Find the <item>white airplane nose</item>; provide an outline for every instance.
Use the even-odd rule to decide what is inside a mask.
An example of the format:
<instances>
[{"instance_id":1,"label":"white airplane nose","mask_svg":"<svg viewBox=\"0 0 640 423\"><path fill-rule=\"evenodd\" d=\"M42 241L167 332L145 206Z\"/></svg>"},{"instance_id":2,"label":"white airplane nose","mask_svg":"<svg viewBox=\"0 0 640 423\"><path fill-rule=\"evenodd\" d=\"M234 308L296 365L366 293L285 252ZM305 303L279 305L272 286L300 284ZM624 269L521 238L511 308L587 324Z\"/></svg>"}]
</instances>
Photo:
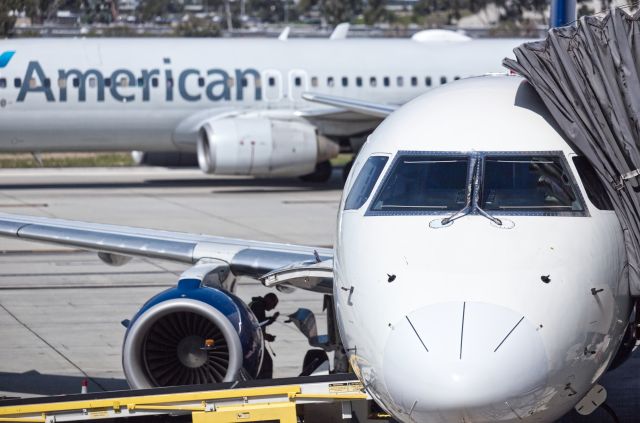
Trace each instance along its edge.
<instances>
[{"instance_id":1,"label":"white airplane nose","mask_svg":"<svg viewBox=\"0 0 640 423\"><path fill-rule=\"evenodd\" d=\"M498 305L475 302L450 302L431 305L413 312L395 324L387 342L384 355L384 377L388 391L397 407L398 418L408 421L476 421L517 420L533 413L540 400L547 381L548 360L539 332L542 328L531 323L522 314Z\"/></svg>"}]
</instances>

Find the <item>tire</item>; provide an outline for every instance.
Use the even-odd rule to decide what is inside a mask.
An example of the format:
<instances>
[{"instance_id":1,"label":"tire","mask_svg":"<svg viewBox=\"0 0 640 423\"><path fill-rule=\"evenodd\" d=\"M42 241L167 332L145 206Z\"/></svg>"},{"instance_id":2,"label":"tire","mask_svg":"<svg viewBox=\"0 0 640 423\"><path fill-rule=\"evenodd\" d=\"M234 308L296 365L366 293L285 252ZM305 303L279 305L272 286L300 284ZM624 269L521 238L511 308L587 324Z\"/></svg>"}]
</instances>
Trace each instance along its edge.
<instances>
[{"instance_id":1,"label":"tire","mask_svg":"<svg viewBox=\"0 0 640 423\"><path fill-rule=\"evenodd\" d=\"M299 376L309 376L324 362L329 360L327 353L323 350L319 349L312 349L307 351L303 360L303 367L302 371Z\"/></svg>"},{"instance_id":2,"label":"tire","mask_svg":"<svg viewBox=\"0 0 640 423\"><path fill-rule=\"evenodd\" d=\"M352 159L352 160L345 164L342 172L343 182L347 182L346 181L352 168L354 163L354 159Z\"/></svg>"},{"instance_id":3,"label":"tire","mask_svg":"<svg viewBox=\"0 0 640 423\"><path fill-rule=\"evenodd\" d=\"M325 161L317 164L314 172L300 177L301 181L316 183L322 183L326 182L331 178L332 172L332 166L329 161Z\"/></svg>"}]
</instances>

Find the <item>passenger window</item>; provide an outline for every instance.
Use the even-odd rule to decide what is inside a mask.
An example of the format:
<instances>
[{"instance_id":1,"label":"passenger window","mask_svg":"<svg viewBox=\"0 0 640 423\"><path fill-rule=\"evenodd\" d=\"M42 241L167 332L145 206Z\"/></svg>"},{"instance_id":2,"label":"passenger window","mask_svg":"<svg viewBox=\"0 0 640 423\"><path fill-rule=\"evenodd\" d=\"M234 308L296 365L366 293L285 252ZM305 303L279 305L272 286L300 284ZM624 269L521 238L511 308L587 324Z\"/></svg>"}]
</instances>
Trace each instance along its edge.
<instances>
[{"instance_id":1,"label":"passenger window","mask_svg":"<svg viewBox=\"0 0 640 423\"><path fill-rule=\"evenodd\" d=\"M412 77L411 78L411 86L417 86L418 84L418 78L414 76Z\"/></svg>"},{"instance_id":2,"label":"passenger window","mask_svg":"<svg viewBox=\"0 0 640 423\"><path fill-rule=\"evenodd\" d=\"M7 82L6 78L0 78L0 88L6 88L7 86Z\"/></svg>"},{"instance_id":3,"label":"passenger window","mask_svg":"<svg viewBox=\"0 0 640 423\"><path fill-rule=\"evenodd\" d=\"M143 87L144 85L144 78L140 77L138 78L137 79L137 84L139 87Z\"/></svg>"},{"instance_id":4,"label":"passenger window","mask_svg":"<svg viewBox=\"0 0 640 423\"><path fill-rule=\"evenodd\" d=\"M383 79L383 83L385 87L391 86L390 85L390 78L388 77L384 77Z\"/></svg>"},{"instance_id":5,"label":"passenger window","mask_svg":"<svg viewBox=\"0 0 640 423\"><path fill-rule=\"evenodd\" d=\"M204 87L205 83L205 79L203 77L199 77L198 80L198 86L200 87Z\"/></svg>"},{"instance_id":6,"label":"passenger window","mask_svg":"<svg viewBox=\"0 0 640 423\"><path fill-rule=\"evenodd\" d=\"M14 87L16 88L20 88L21 86L21 82L20 78L15 78L14 81Z\"/></svg>"},{"instance_id":7,"label":"passenger window","mask_svg":"<svg viewBox=\"0 0 640 423\"><path fill-rule=\"evenodd\" d=\"M243 77L241 81L242 85L242 87L247 87L248 85L248 79L245 77Z\"/></svg>"},{"instance_id":8,"label":"passenger window","mask_svg":"<svg viewBox=\"0 0 640 423\"><path fill-rule=\"evenodd\" d=\"M482 185L481 202L483 208L487 210L514 212L551 212L582 211L583 207L577 196L570 174L559 157L541 156L523 156L502 156L486 157L484 163L484 181Z\"/></svg>"},{"instance_id":9,"label":"passenger window","mask_svg":"<svg viewBox=\"0 0 640 423\"><path fill-rule=\"evenodd\" d=\"M354 184L345 202L345 210L357 210L366 202L388 159L388 156L372 156L367 161L358 175Z\"/></svg>"},{"instance_id":10,"label":"passenger window","mask_svg":"<svg viewBox=\"0 0 640 423\"><path fill-rule=\"evenodd\" d=\"M110 87L111 85L111 78L105 78L104 83L105 83L105 87Z\"/></svg>"},{"instance_id":11,"label":"passenger window","mask_svg":"<svg viewBox=\"0 0 640 423\"><path fill-rule=\"evenodd\" d=\"M362 77L356 77L356 86L361 87L362 85Z\"/></svg>"},{"instance_id":12,"label":"passenger window","mask_svg":"<svg viewBox=\"0 0 640 423\"><path fill-rule=\"evenodd\" d=\"M300 77L295 77L294 79L294 83L296 87L300 87L301 86L301 82L302 82Z\"/></svg>"},{"instance_id":13,"label":"passenger window","mask_svg":"<svg viewBox=\"0 0 640 423\"><path fill-rule=\"evenodd\" d=\"M268 80L268 85L272 87L275 86L275 77L269 77Z\"/></svg>"},{"instance_id":14,"label":"passenger window","mask_svg":"<svg viewBox=\"0 0 640 423\"><path fill-rule=\"evenodd\" d=\"M377 82L376 77L370 77L370 85L371 87L375 87L377 86Z\"/></svg>"},{"instance_id":15,"label":"passenger window","mask_svg":"<svg viewBox=\"0 0 640 423\"><path fill-rule=\"evenodd\" d=\"M157 87L159 86L159 82L158 78L152 78L151 81L153 87Z\"/></svg>"},{"instance_id":16,"label":"passenger window","mask_svg":"<svg viewBox=\"0 0 640 423\"><path fill-rule=\"evenodd\" d=\"M398 76L397 79L397 85L398 87L402 87L403 85L403 78L402 76Z\"/></svg>"},{"instance_id":17,"label":"passenger window","mask_svg":"<svg viewBox=\"0 0 640 423\"><path fill-rule=\"evenodd\" d=\"M348 78L346 77L342 77L342 85L343 87L347 87L348 85Z\"/></svg>"},{"instance_id":18,"label":"passenger window","mask_svg":"<svg viewBox=\"0 0 640 423\"><path fill-rule=\"evenodd\" d=\"M317 87L318 85L318 77L315 77L315 76L311 78L311 86L313 87Z\"/></svg>"},{"instance_id":19,"label":"passenger window","mask_svg":"<svg viewBox=\"0 0 640 423\"><path fill-rule=\"evenodd\" d=\"M612 202L600 178L595 170L584 156L578 156L573 158L573 161L586 192L588 198L595 207L600 210L614 210Z\"/></svg>"},{"instance_id":20,"label":"passenger window","mask_svg":"<svg viewBox=\"0 0 640 423\"><path fill-rule=\"evenodd\" d=\"M334 87L334 78L332 77L328 77L327 80L327 86L330 87Z\"/></svg>"},{"instance_id":21,"label":"passenger window","mask_svg":"<svg viewBox=\"0 0 640 423\"><path fill-rule=\"evenodd\" d=\"M432 83L431 77L427 76L425 79L425 84L428 88L429 87L433 84Z\"/></svg>"},{"instance_id":22,"label":"passenger window","mask_svg":"<svg viewBox=\"0 0 640 423\"><path fill-rule=\"evenodd\" d=\"M73 86L73 87L78 88L79 86L79 78L74 78L72 82Z\"/></svg>"},{"instance_id":23,"label":"passenger window","mask_svg":"<svg viewBox=\"0 0 640 423\"><path fill-rule=\"evenodd\" d=\"M405 155L398 158L390 171L372 204L371 212L394 212L394 214L437 213L462 209L466 203L466 197L469 163L469 158L464 156L434 155Z\"/></svg>"},{"instance_id":24,"label":"passenger window","mask_svg":"<svg viewBox=\"0 0 640 423\"><path fill-rule=\"evenodd\" d=\"M447 83L447 79L446 76L442 76L440 79L440 85L443 85Z\"/></svg>"}]
</instances>

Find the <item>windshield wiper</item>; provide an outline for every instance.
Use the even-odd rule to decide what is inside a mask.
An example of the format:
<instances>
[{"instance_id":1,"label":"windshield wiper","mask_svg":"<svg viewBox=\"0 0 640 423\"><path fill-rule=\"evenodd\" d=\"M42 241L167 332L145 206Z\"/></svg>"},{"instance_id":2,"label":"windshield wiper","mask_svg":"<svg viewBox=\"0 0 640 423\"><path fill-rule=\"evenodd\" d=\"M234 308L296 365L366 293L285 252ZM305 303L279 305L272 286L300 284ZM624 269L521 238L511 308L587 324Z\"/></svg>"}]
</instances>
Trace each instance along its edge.
<instances>
[{"instance_id":1,"label":"windshield wiper","mask_svg":"<svg viewBox=\"0 0 640 423\"><path fill-rule=\"evenodd\" d=\"M465 216L470 213L472 209L473 187L474 182L476 173L477 165L477 158L473 157L471 159L471 176L468 180L466 188L466 202L464 207L460 210L454 213L450 216L442 219L440 223L445 226L454 221L460 218Z\"/></svg>"},{"instance_id":2,"label":"windshield wiper","mask_svg":"<svg viewBox=\"0 0 640 423\"><path fill-rule=\"evenodd\" d=\"M502 226L503 221L496 217L491 215L481 208L478 203L478 199L480 196L480 185L479 176L477 172L476 172L473 179L474 181L473 185L474 185L473 205L479 214L488 219L498 226Z\"/></svg>"}]
</instances>

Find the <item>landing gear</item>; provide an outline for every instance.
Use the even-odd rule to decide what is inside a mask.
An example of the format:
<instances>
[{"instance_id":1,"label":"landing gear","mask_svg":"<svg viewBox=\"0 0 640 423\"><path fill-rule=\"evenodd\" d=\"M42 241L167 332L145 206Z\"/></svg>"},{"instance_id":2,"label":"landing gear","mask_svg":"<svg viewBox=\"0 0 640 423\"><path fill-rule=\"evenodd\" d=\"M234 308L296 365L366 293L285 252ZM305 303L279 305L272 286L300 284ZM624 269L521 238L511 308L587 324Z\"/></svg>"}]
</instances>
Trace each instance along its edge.
<instances>
[{"instance_id":1,"label":"landing gear","mask_svg":"<svg viewBox=\"0 0 640 423\"><path fill-rule=\"evenodd\" d=\"M319 367L326 363L327 372L329 368L328 364L329 362L329 357L325 351L321 349L312 349L308 350L304 358L303 363L302 371L299 376L309 376L313 374Z\"/></svg>"},{"instance_id":2,"label":"landing gear","mask_svg":"<svg viewBox=\"0 0 640 423\"><path fill-rule=\"evenodd\" d=\"M343 181L343 182L347 182L346 181L353 166L355 158L355 155L349 162L344 165L342 173Z\"/></svg>"},{"instance_id":3,"label":"landing gear","mask_svg":"<svg viewBox=\"0 0 640 423\"><path fill-rule=\"evenodd\" d=\"M326 182L330 179L332 172L332 165L328 160L323 162L317 163L314 172L300 177L301 180L307 182L319 183Z\"/></svg>"}]
</instances>

